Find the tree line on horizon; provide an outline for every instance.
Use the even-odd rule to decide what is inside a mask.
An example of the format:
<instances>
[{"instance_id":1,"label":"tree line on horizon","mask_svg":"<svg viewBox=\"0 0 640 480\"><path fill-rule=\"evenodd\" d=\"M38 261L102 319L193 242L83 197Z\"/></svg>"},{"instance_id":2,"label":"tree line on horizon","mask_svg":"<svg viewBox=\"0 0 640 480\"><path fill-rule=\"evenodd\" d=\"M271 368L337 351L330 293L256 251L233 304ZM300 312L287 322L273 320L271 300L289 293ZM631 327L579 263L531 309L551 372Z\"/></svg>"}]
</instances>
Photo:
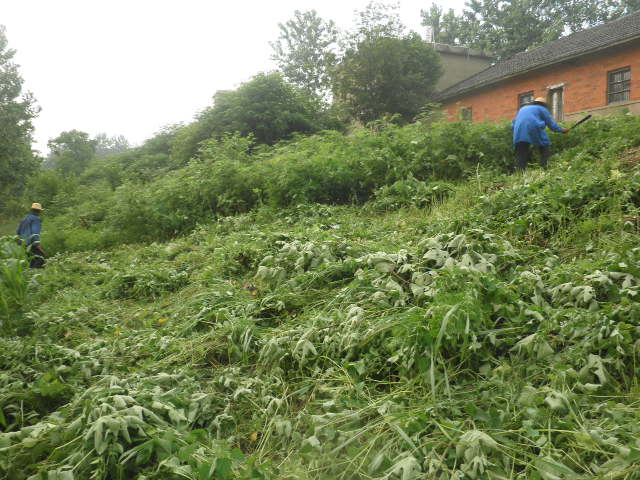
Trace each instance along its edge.
<instances>
[{"instance_id":1,"label":"tree line on horizon","mask_svg":"<svg viewBox=\"0 0 640 480\"><path fill-rule=\"evenodd\" d=\"M353 124L367 124L389 115L398 123L408 123L428 109L442 71L438 54L418 33L408 30L399 18L399 5L372 1L362 10L355 12L354 26L341 32L333 21L321 18L315 10L295 11L291 19L279 25L279 36L271 44L276 71L259 73L236 89L215 92L212 104L196 114L192 123L167 126L139 147L132 148L124 137L101 134L94 137L77 130L66 131L47 142L50 152L46 160L33 151L33 120L40 111L32 94L22 90L23 80L13 59L15 51L9 48L4 27L0 29L0 214L17 214L23 207L25 193L46 202L71 186L102 179L114 189L125 181L143 181L185 165L198 155L202 142L232 134L251 137L255 145L271 145L299 134L311 134L324 130L346 131ZM421 11L422 25L430 28L434 42L468 46L494 52L497 58L503 58L587 27L622 16L640 8L640 0L541 0L470 0L459 14L436 3Z\"/></svg>"}]
</instances>

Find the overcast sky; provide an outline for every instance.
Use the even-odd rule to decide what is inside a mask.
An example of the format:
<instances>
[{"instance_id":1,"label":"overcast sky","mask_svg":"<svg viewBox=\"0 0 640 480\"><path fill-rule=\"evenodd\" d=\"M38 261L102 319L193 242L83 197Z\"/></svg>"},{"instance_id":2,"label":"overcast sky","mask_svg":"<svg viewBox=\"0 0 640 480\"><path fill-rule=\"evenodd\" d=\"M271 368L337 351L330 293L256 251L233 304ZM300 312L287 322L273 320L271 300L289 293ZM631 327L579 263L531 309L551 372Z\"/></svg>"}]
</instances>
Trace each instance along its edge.
<instances>
[{"instance_id":1,"label":"overcast sky","mask_svg":"<svg viewBox=\"0 0 640 480\"><path fill-rule=\"evenodd\" d=\"M323 18L332 19L343 29L352 24L354 10L363 9L368 0L109 0L0 0L0 24L6 25L9 47L17 50L15 60L25 81L25 88L33 92L42 110L35 124L36 147L45 153L47 140L66 130L77 129L92 134L124 135L132 144L139 144L166 125L190 121L196 112L210 104L215 91L235 88L256 73L276 69L270 58L272 52L269 43L278 37L278 23L284 23L292 17L294 10L316 9ZM430 0L400 0L401 14L405 25L423 34L425 29L420 26L420 10L429 7ZM462 8L464 0L440 2L447 7Z\"/></svg>"}]
</instances>

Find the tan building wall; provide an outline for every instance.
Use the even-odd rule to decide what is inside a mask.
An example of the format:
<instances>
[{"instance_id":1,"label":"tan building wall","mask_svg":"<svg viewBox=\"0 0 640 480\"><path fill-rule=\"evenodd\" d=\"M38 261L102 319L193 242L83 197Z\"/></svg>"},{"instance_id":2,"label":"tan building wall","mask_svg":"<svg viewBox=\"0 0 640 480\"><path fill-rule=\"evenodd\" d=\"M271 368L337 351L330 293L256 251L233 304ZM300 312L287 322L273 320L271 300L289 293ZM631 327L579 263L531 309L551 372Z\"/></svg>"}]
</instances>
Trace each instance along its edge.
<instances>
[{"instance_id":1,"label":"tan building wall","mask_svg":"<svg viewBox=\"0 0 640 480\"><path fill-rule=\"evenodd\" d=\"M443 74L436 86L436 91L441 91L485 69L491 65L493 58L486 52L465 47L452 46L441 44L435 44L434 47L440 54L443 68Z\"/></svg>"}]
</instances>

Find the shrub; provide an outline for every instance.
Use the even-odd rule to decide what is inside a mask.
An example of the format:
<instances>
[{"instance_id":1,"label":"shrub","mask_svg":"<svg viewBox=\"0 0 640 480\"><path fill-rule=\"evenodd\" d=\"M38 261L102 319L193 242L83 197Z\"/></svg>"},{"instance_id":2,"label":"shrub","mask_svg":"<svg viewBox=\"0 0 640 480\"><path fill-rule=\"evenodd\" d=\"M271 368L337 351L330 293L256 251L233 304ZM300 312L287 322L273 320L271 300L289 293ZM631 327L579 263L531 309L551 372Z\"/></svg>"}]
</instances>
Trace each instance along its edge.
<instances>
[{"instance_id":1,"label":"shrub","mask_svg":"<svg viewBox=\"0 0 640 480\"><path fill-rule=\"evenodd\" d=\"M411 206L419 208L425 208L445 199L448 197L452 190L451 184L444 182L433 182L428 184L411 176L404 180L400 180L389 186L384 186L374 192L374 198L370 203L371 207L378 210L394 210L403 207L407 207Z\"/></svg>"},{"instance_id":2,"label":"shrub","mask_svg":"<svg viewBox=\"0 0 640 480\"><path fill-rule=\"evenodd\" d=\"M27 304L27 288L28 280L27 276L28 262L25 249L18 244L16 237L0 237L0 329L11 327L16 316Z\"/></svg>"}]
</instances>

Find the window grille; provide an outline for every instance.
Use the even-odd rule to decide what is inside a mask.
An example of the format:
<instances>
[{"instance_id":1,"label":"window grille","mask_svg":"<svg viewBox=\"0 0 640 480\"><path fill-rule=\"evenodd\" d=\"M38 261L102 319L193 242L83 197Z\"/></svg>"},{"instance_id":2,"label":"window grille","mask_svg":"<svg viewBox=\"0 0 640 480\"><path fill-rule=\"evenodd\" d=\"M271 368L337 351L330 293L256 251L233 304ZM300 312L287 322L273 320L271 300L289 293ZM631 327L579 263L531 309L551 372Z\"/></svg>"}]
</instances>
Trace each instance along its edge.
<instances>
[{"instance_id":1,"label":"window grille","mask_svg":"<svg viewBox=\"0 0 640 480\"><path fill-rule=\"evenodd\" d=\"M631 73L630 68L625 68L608 73L608 103L616 103L630 100L630 91Z\"/></svg>"},{"instance_id":2,"label":"window grille","mask_svg":"<svg viewBox=\"0 0 640 480\"><path fill-rule=\"evenodd\" d=\"M463 121L472 122L473 118L473 112L471 107L462 107L460 111L460 119Z\"/></svg>"},{"instance_id":3,"label":"window grille","mask_svg":"<svg viewBox=\"0 0 640 480\"><path fill-rule=\"evenodd\" d=\"M518 99L519 103L519 108L523 107L525 105L532 103L534 100L534 94L531 90L531 92L524 93L519 95Z\"/></svg>"}]
</instances>

